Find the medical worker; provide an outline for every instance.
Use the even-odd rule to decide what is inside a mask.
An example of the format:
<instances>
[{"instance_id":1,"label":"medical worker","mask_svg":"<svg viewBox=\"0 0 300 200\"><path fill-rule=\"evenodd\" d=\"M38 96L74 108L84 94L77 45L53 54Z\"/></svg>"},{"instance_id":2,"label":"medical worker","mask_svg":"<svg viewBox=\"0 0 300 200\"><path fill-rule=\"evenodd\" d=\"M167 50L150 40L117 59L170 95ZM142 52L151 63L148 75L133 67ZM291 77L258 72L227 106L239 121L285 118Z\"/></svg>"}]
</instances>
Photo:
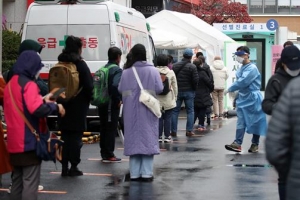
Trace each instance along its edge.
<instances>
[{"instance_id":1,"label":"medical worker","mask_svg":"<svg viewBox=\"0 0 300 200\"><path fill-rule=\"evenodd\" d=\"M266 135L267 125L266 116L262 109L261 105L263 98L260 92L261 82L261 75L256 65L249 60L250 52L249 48L246 46L240 46L235 53L236 57L236 61L242 64L240 68L236 73L236 81L226 90L224 92L225 96L229 92L233 92L238 91L238 95L236 103L237 111L237 120L236 135L235 139L233 143L229 145L225 145L225 148L230 151L238 152L242 151L241 145L242 145L245 132L253 134L251 146L247 152L254 153L258 152L259 140L261 135Z\"/></svg>"}]
</instances>

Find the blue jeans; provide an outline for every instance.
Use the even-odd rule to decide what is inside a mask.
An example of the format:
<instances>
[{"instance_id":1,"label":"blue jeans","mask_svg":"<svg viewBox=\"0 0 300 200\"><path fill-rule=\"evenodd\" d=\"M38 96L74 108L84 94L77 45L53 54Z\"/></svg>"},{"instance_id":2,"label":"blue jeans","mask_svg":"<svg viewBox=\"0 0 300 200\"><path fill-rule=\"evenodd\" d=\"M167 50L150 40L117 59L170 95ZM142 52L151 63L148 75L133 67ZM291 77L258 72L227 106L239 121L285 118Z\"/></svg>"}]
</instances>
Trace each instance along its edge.
<instances>
[{"instance_id":1,"label":"blue jeans","mask_svg":"<svg viewBox=\"0 0 300 200\"><path fill-rule=\"evenodd\" d=\"M160 119L159 120L159 135L161 138L163 131L164 133L165 138L170 136L171 125L171 121L172 113L173 113L172 109L168 109L170 110L166 110L162 112L162 115Z\"/></svg>"},{"instance_id":2,"label":"blue jeans","mask_svg":"<svg viewBox=\"0 0 300 200\"><path fill-rule=\"evenodd\" d=\"M140 178L138 177L148 178L153 177L153 164L154 156L152 155L132 155L129 160L130 170L130 178Z\"/></svg>"},{"instance_id":3,"label":"blue jeans","mask_svg":"<svg viewBox=\"0 0 300 200\"><path fill-rule=\"evenodd\" d=\"M187 114L186 131L191 131L193 130L194 118L194 104L195 92L193 91L188 91L186 92L178 92L178 98L177 96L176 106L173 110L172 121L171 128L173 133L177 133L178 119L179 114L181 109L182 102L184 101Z\"/></svg>"},{"instance_id":4,"label":"blue jeans","mask_svg":"<svg viewBox=\"0 0 300 200\"><path fill-rule=\"evenodd\" d=\"M236 137L235 142L240 145L242 145L245 132L245 128L241 129L236 129ZM259 145L259 143L260 135L253 134L252 140L252 144L256 144Z\"/></svg>"}]
</instances>

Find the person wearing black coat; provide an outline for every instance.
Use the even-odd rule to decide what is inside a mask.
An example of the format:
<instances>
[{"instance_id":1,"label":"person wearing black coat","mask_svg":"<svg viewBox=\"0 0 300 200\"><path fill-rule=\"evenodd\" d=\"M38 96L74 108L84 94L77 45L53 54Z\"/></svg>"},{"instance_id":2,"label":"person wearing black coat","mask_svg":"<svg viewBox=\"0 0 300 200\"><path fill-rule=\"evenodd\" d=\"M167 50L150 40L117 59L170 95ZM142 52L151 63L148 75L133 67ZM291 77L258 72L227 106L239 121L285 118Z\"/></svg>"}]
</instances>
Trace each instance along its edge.
<instances>
[{"instance_id":1,"label":"person wearing black coat","mask_svg":"<svg viewBox=\"0 0 300 200\"><path fill-rule=\"evenodd\" d=\"M71 62L75 64L77 68L79 75L79 84L80 92L74 97L67 102L63 103L66 112L65 116L59 119L59 127L61 131L61 138L64 142L63 148L62 163L62 176L79 176L84 174L77 167L81 160L80 158L82 143L82 139L83 133L86 129L86 118L92 96L93 86L93 79L90 70L87 65L85 61L81 58L82 48L83 44L80 38L72 36L68 36L65 42L66 42L65 48L64 48L62 53L58 57L58 61L63 62ZM68 165L69 161L71 163L71 167L69 170Z\"/></svg>"},{"instance_id":2,"label":"person wearing black coat","mask_svg":"<svg viewBox=\"0 0 300 200\"><path fill-rule=\"evenodd\" d=\"M212 106L212 99L210 95L211 89L212 87L213 89L213 83L211 79L209 77L206 70L203 68L203 64L201 59L197 59L192 62L196 65L198 74L198 86L196 90L194 102L194 114L195 112L194 122L195 124L197 117L199 121L198 130L205 130L204 121L207 108Z\"/></svg>"},{"instance_id":3,"label":"person wearing black coat","mask_svg":"<svg viewBox=\"0 0 300 200\"><path fill-rule=\"evenodd\" d=\"M269 131L271 135L267 135L266 143L267 147L266 149L267 157L271 164L273 164L277 170L279 175L278 184L278 188L280 200L286 200L286 187L287 173L288 169L282 169L283 162L279 161L284 152L288 152L288 147L282 148L281 144L276 146L276 142L282 142L284 145L284 137L293 137L287 135L293 133L290 133L288 128L283 128L282 126L289 124L293 124L291 120L287 121L286 123L280 119L288 120L291 115L286 113L286 110L293 109L297 109L294 107L286 107L286 105L280 105L280 99L285 97L281 97L292 79L299 76L300 68L300 51L297 47L292 45L284 48L281 54L281 60L282 64L280 68L278 68L274 75L269 79L265 92L265 97L262 103L262 108L265 113L273 116L269 126ZM281 108L277 109L285 109L284 111L276 114L277 106ZM288 101L289 100L283 100L281 104ZM278 137L282 137L282 141L281 139L277 141ZM281 134L286 134L286 136L281 136ZM284 116L285 113L288 116ZM279 124L273 124L279 122ZM279 125L280 127L276 127ZM294 128L291 129L295 130Z\"/></svg>"},{"instance_id":4,"label":"person wearing black coat","mask_svg":"<svg viewBox=\"0 0 300 200\"><path fill-rule=\"evenodd\" d=\"M186 136L190 137L194 135L193 131L194 117L194 105L195 91L197 87L198 81L198 75L197 70L195 65L191 63L191 61L193 54L193 50L188 48L184 50L183 57L182 61L178 62L173 65L173 70L176 76L178 88L178 94L176 103L176 107L173 110L171 125L171 136L176 137L177 135L178 116L181 109L182 102L184 101L185 106L187 114L186 132Z\"/></svg>"}]
</instances>

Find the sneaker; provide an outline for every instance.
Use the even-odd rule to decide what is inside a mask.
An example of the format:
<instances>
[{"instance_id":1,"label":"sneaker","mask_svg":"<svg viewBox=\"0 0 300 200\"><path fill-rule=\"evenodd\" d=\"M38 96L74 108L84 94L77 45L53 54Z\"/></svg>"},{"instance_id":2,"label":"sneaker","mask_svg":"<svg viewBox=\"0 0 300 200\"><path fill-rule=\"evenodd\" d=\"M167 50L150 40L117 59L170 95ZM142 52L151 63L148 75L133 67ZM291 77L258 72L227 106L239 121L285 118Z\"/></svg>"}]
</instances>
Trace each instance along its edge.
<instances>
[{"instance_id":1,"label":"sneaker","mask_svg":"<svg viewBox=\"0 0 300 200\"><path fill-rule=\"evenodd\" d=\"M187 137L194 136L196 134L191 131L187 131L186 134Z\"/></svg>"},{"instance_id":2,"label":"sneaker","mask_svg":"<svg viewBox=\"0 0 300 200\"><path fill-rule=\"evenodd\" d=\"M235 142L233 142L233 143L229 145L225 145L225 148L230 151L239 152L241 152L242 151L241 146L242 145L240 145Z\"/></svg>"},{"instance_id":3,"label":"sneaker","mask_svg":"<svg viewBox=\"0 0 300 200\"><path fill-rule=\"evenodd\" d=\"M197 129L198 131L202 131L206 130L205 126L199 125L198 125Z\"/></svg>"},{"instance_id":4,"label":"sneaker","mask_svg":"<svg viewBox=\"0 0 300 200\"><path fill-rule=\"evenodd\" d=\"M164 139L165 144L166 143L168 143L172 141L172 137L170 136L166 137Z\"/></svg>"},{"instance_id":5,"label":"sneaker","mask_svg":"<svg viewBox=\"0 0 300 200\"><path fill-rule=\"evenodd\" d=\"M10 183L10 185L7 191L8 194L12 193L11 192L12 183Z\"/></svg>"},{"instance_id":6,"label":"sneaker","mask_svg":"<svg viewBox=\"0 0 300 200\"><path fill-rule=\"evenodd\" d=\"M38 191L41 191L45 188L41 185L38 186Z\"/></svg>"},{"instance_id":7,"label":"sneaker","mask_svg":"<svg viewBox=\"0 0 300 200\"><path fill-rule=\"evenodd\" d=\"M256 144L251 144L251 146L248 151L250 153L257 153L258 151L258 145Z\"/></svg>"},{"instance_id":8,"label":"sneaker","mask_svg":"<svg viewBox=\"0 0 300 200\"><path fill-rule=\"evenodd\" d=\"M121 162L122 159L116 157L112 157L110 158L106 158L108 159L104 158L103 157L102 162L105 163L117 163Z\"/></svg>"},{"instance_id":9,"label":"sneaker","mask_svg":"<svg viewBox=\"0 0 300 200\"><path fill-rule=\"evenodd\" d=\"M161 143L163 142L162 136L160 136L158 141Z\"/></svg>"}]
</instances>

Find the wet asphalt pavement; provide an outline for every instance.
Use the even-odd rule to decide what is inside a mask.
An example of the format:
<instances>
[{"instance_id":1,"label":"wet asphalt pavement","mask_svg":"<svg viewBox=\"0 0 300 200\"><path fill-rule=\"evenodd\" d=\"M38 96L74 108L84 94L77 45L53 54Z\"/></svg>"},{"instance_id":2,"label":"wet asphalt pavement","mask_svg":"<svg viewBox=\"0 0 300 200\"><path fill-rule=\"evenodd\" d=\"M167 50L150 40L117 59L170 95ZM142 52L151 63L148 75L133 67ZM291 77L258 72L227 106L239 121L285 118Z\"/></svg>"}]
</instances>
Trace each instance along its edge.
<instances>
[{"instance_id":1,"label":"wet asphalt pavement","mask_svg":"<svg viewBox=\"0 0 300 200\"><path fill-rule=\"evenodd\" d=\"M178 137L171 143L160 143L161 154L154 158L154 182L129 182L129 166L128 157L124 156L121 141L117 137L115 154L124 160L120 163L101 163L99 144L85 144L82 149L82 161L79 167L85 174L80 177L67 177L62 178L60 175L61 164L57 164L57 170L53 163L49 162L42 163L41 182L45 189L39 193L39 200L75 200L79 199L92 200L183 200L191 199L200 200L277 200L277 176L274 170L268 163L265 158L264 147L264 138L262 138L259 153L252 154L247 151L251 144L251 135L245 135L243 147L243 152L239 154L225 150L224 145L232 142L235 134L235 118L219 120L212 120L212 124L208 131L200 132L196 131L195 137L185 137L185 118L181 117L179 124ZM3 175L2 185L4 189L0 189L0 200L8 200L9 196L6 191L10 182L10 174Z\"/></svg>"}]
</instances>

